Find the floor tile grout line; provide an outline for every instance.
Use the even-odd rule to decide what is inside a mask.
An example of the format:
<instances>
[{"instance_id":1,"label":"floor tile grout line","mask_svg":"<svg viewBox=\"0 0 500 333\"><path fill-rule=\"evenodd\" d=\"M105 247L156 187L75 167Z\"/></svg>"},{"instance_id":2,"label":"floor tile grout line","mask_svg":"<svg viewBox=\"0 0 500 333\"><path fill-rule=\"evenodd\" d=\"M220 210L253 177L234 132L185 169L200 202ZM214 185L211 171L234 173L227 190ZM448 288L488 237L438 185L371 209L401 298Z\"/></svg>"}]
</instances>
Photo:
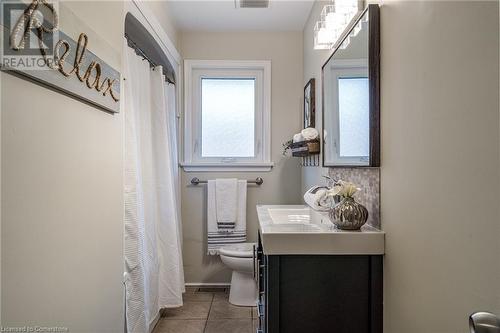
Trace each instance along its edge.
<instances>
[{"instance_id":1,"label":"floor tile grout line","mask_svg":"<svg viewBox=\"0 0 500 333\"><path fill-rule=\"evenodd\" d=\"M213 304L214 297L215 297L214 293L212 293L212 298L208 313L207 312L207 317L205 323L204 329L203 332L205 333L207 328L209 318L211 309Z\"/></svg>"}]
</instances>

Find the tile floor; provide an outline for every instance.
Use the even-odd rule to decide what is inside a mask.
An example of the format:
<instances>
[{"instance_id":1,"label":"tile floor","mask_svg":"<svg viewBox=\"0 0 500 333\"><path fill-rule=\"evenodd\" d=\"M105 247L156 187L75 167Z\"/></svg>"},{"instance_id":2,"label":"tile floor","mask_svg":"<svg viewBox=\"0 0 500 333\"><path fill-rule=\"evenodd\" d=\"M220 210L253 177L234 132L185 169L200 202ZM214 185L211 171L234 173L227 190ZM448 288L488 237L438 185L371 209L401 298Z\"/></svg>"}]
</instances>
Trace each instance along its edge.
<instances>
[{"instance_id":1,"label":"tile floor","mask_svg":"<svg viewBox=\"0 0 500 333\"><path fill-rule=\"evenodd\" d=\"M257 314L255 308L234 306L228 302L228 288L212 289L208 291L198 290L198 288L187 288L184 298L184 305L180 308L163 310L161 318L152 333L252 333L256 332L257 324Z\"/></svg>"}]
</instances>

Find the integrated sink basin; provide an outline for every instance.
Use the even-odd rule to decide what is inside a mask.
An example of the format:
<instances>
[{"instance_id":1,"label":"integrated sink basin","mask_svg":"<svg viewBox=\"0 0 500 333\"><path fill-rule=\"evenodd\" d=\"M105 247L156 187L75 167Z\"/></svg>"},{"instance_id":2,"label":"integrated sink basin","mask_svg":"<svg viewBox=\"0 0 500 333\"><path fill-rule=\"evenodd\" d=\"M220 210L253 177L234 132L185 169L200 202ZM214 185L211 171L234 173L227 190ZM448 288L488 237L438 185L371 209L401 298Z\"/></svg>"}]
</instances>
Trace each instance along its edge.
<instances>
[{"instance_id":1,"label":"integrated sink basin","mask_svg":"<svg viewBox=\"0 0 500 333\"><path fill-rule=\"evenodd\" d=\"M337 254L341 255L354 254L362 254L371 255L384 253L385 232L367 225L363 226L360 231L344 231L336 228L329 219L327 213L315 211L304 205L257 205L257 209L259 221L259 231L265 254L272 254Z\"/></svg>"},{"instance_id":2,"label":"integrated sink basin","mask_svg":"<svg viewBox=\"0 0 500 333\"><path fill-rule=\"evenodd\" d=\"M299 232L316 232L321 231L321 227L317 224L311 223L311 214L309 209L304 207L300 208L268 208L269 219L269 223L267 226L268 232L289 232L294 233Z\"/></svg>"},{"instance_id":3,"label":"integrated sink basin","mask_svg":"<svg viewBox=\"0 0 500 333\"><path fill-rule=\"evenodd\" d=\"M269 216L274 224L285 224L296 223L301 224L303 223L308 224L310 221L310 212L308 208L268 208Z\"/></svg>"}]
</instances>

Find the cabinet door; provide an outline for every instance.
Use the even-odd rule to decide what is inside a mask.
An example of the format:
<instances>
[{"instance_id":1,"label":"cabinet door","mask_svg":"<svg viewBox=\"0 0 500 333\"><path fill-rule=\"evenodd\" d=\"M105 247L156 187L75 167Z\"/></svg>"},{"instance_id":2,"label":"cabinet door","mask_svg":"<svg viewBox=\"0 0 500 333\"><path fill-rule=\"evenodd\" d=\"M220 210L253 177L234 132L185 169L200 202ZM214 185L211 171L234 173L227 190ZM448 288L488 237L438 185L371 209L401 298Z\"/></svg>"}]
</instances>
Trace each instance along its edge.
<instances>
[{"instance_id":1,"label":"cabinet door","mask_svg":"<svg viewBox=\"0 0 500 333\"><path fill-rule=\"evenodd\" d=\"M296 333L312 332L317 333L370 333L370 261L369 256L292 256L280 256L279 263L279 332Z\"/></svg>"}]
</instances>

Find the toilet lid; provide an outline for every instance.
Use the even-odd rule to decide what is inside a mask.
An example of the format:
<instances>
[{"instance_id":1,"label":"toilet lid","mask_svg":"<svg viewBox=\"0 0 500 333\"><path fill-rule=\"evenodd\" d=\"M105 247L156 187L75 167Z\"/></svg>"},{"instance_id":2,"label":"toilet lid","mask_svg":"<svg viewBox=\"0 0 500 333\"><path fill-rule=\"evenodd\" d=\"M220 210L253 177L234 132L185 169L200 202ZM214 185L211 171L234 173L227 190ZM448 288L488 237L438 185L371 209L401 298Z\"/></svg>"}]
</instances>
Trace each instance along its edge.
<instances>
[{"instance_id":1,"label":"toilet lid","mask_svg":"<svg viewBox=\"0 0 500 333\"><path fill-rule=\"evenodd\" d=\"M256 243L240 243L236 244L225 245L219 249L219 251L221 255L229 256L231 257L248 258L252 258L253 256L253 248L255 244Z\"/></svg>"}]
</instances>

